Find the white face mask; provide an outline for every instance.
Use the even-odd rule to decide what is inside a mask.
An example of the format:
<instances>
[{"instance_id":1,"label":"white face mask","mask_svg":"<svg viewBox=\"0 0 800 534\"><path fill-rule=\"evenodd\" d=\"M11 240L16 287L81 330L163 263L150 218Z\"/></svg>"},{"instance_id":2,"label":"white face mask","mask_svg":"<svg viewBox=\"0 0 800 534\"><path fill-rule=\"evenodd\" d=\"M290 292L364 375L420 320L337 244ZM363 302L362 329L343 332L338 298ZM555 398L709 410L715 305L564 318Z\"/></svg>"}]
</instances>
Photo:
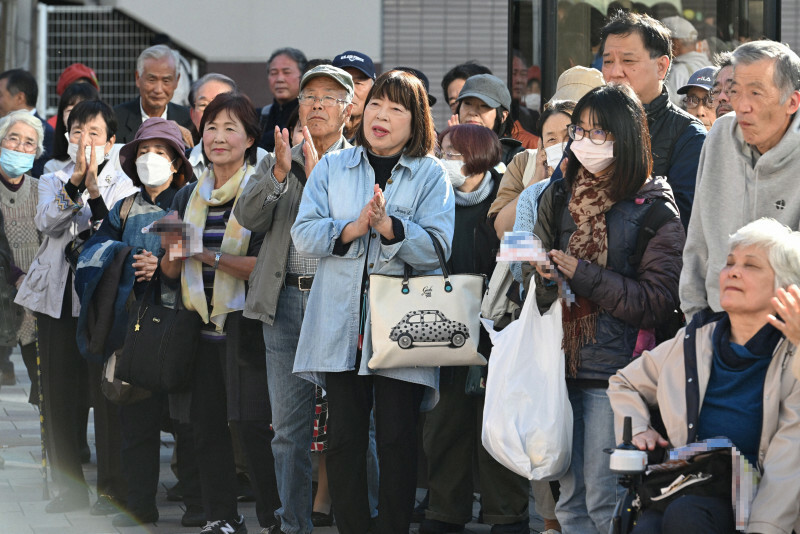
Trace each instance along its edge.
<instances>
[{"instance_id":1,"label":"white face mask","mask_svg":"<svg viewBox=\"0 0 800 534\"><path fill-rule=\"evenodd\" d=\"M152 152L148 152L140 156L136 160L136 167L139 178L143 185L150 187L159 187L172 177L173 172L171 166L172 162L160 155Z\"/></svg>"},{"instance_id":2,"label":"white face mask","mask_svg":"<svg viewBox=\"0 0 800 534\"><path fill-rule=\"evenodd\" d=\"M463 161L459 160L453 160L441 159L440 161L443 163L447 171L448 177L453 187L457 188L464 184L466 180L466 176L462 174Z\"/></svg>"},{"instance_id":3,"label":"white face mask","mask_svg":"<svg viewBox=\"0 0 800 534\"><path fill-rule=\"evenodd\" d=\"M541 94L537 93L531 93L524 96L524 101L525 105L528 109L535 110L539 110L541 103Z\"/></svg>"},{"instance_id":4,"label":"white face mask","mask_svg":"<svg viewBox=\"0 0 800 534\"><path fill-rule=\"evenodd\" d=\"M606 141L601 145L594 144L589 138L585 137L579 141L573 141L571 145L571 150L583 167L590 173L595 174L608 168L615 160L613 153L614 142L609 140Z\"/></svg>"},{"instance_id":5,"label":"white face mask","mask_svg":"<svg viewBox=\"0 0 800 534\"><path fill-rule=\"evenodd\" d=\"M87 162L91 161L92 148L94 148L95 158L98 165L102 164L106 157L105 152L105 145L100 145L102 146L85 147L85 154ZM68 146L67 152L72 162L76 163L78 148L78 143L69 143Z\"/></svg>"},{"instance_id":6,"label":"white face mask","mask_svg":"<svg viewBox=\"0 0 800 534\"><path fill-rule=\"evenodd\" d=\"M547 164L551 169L555 169L561 161L566 142L562 142L545 148L545 150L547 157Z\"/></svg>"}]
</instances>

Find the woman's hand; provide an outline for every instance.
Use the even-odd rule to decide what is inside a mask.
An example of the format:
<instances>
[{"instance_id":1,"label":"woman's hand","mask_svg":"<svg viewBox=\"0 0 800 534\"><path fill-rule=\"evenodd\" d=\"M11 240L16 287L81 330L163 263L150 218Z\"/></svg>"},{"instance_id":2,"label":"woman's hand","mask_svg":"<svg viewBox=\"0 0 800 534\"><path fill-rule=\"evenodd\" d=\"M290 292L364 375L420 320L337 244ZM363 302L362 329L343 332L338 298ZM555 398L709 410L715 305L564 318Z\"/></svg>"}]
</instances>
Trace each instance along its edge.
<instances>
[{"instance_id":1,"label":"woman's hand","mask_svg":"<svg viewBox=\"0 0 800 534\"><path fill-rule=\"evenodd\" d=\"M289 141L289 130L284 128L281 132L280 126L276 126L274 131L275 151L275 164L273 170L273 174L278 182L283 183L291 169L291 149Z\"/></svg>"},{"instance_id":2,"label":"woman's hand","mask_svg":"<svg viewBox=\"0 0 800 534\"><path fill-rule=\"evenodd\" d=\"M165 260L170 262L178 260L183 260L188 254L183 241L183 237L179 231L167 231L158 233L161 239L161 247L166 250ZM181 219L176 211L171 211L161 220L166 221L172 221L179 223Z\"/></svg>"},{"instance_id":3,"label":"woman's hand","mask_svg":"<svg viewBox=\"0 0 800 534\"><path fill-rule=\"evenodd\" d=\"M772 303L776 313L780 318L771 314L767 316L768 322L783 333L790 342L796 347L800 346L800 289L797 285L793 284L786 290L779 288L776 293L776 296L772 298Z\"/></svg>"},{"instance_id":4,"label":"woman's hand","mask_svg":"<svg viewBox=\"0 0 800 534\"><path fill-rule=\"evenodd\" d=\"M382 236L388 240L394 239L393 227L391 218L386 213L386 202L383 193L378 185L374 184L374 194L373 198L370 202L371 207L370 216L370 226L380 233Z\"/></svg>"},{"instance_id":5,"label":"woman's hand","mask_svg":"<svg viewBox=\"0 0 800 534\"><path fill-rule=\"evenodd\" d=\"M552 173L552 171L547 164L547 155L542 143L541 137L540 139L539 137L537 150L534 174L529 184L529 186L539 182L549 177Z\"/></svg>"},{"instance_id":6,"label":"woman's hand","mask_svg":"<svg viewBox=\"0 0 800 534\"><path fill-rule=\"evenodd\" d=\"M85 152L85 141L89 137L83 133L79 140L75 164L70 181L74 186L79 187L84 182L87 169L87 162Z\"/></svg>"},{"instance_id":7,"label":"woman's hand","mask_svg":"<svg viewBox=\"0 0 800 534\"><path fill-rule=\"evenodd\" d=\"M451 127L460 124L458 116L459 115L453 114L448 121L448 127Z\"/></svg>"},{"instance_id":8,"label":"woman's hand","mask_svg":"<svg viewBox=\"0 0 800 534\"><path fill-rule=\"evenodd\" d=\"M150 281L158 265L158 257L146 250L143 250L141 254L134 254L133 257L135 261L132 265L135 271L136 282Z\"/></svg>"},{"instance_id":9,"label":"woman's hand","mask_svg":"<svg viewBox=\"0 0 800 534\"><path fill-rule=\"evenodd\" d=\"M305 162L306 179L309 177L313 169L319 160L319 155L314 145L313 140L307 126L304 126L302 130L305 142L303 145L303 151Z\"/></svg>"},{"instance_id":10,"label":"woman's hand","mask_svg":"<svg viewBox=\"0 0 800 534\"><path fill-rule=\"evenodd\" d=\"M558 268L564 275L568 279L572 279L575 274L579 263L578 259L563 252L558 250L551 250L549 255Z\"/></svg>"},{"instance_id":11,"label":"woman's hand","mask_svg":"<svg viewBox=\"0 0 800 534\"><path fill-rule=\"evenodd\" d=\"M640 450L647 450L651 451L658 447L667 447L670 443L657 432L653 429L648 429L633 436L632 441L633 445L637 447Z\"/></svg>"},{"instance_id":12,"label":"woman's hand","mask_svg":"<svg viewBox=\"0 0 800 534\"><path fill-rule=\"evenodd\" d=\"M91 148L90 157L90 161L87 162L87 168L85 178L85 185L91 199L100 198L100 194L97 180L98 170L98 165L95 153L96 148L91 145L91 139L89 139L87 133L87 140Z\"/></svg>"}]
</instances>

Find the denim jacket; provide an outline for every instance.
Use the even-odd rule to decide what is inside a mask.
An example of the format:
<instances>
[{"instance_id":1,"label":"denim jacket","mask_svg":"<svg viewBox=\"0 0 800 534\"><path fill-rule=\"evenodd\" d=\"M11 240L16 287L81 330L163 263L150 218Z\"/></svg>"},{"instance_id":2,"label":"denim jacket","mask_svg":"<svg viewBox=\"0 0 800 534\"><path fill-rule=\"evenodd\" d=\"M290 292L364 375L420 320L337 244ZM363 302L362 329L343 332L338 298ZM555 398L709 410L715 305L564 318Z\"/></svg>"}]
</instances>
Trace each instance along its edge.
<instances>
[{"instance_id":1,"label":"denim jacket","mask_svg":"<svg viewBox=\"0 0 800 534\"><path fill-rule=\"evenodd\" d=\"M406 237L402 241L384 246L378 233L373 230L353 241L344 256L333 256L334 245L347 224L357 219L362 209L373 196L375 176L363 146L326 154L316 166L308 179L291 236L299 252L306 256L320 258L303 323L293 372L324 387L324 373L354 370L357 350L362 277L366 261L368 273L402 275L406 262L418 273L439 272L439 263L428 231L440 241L446 258L450 255L454 224L454 196L443 166L431 156L416 158L403 155L393 170L385 191L387 215L401 219ZM370 370L367 365L372 354L370 319L367 315L359 375L376 374L429 387L421 406L423 410L432 408L438 398L438 368L428 367Z\"/></svg>"}]
</instances>

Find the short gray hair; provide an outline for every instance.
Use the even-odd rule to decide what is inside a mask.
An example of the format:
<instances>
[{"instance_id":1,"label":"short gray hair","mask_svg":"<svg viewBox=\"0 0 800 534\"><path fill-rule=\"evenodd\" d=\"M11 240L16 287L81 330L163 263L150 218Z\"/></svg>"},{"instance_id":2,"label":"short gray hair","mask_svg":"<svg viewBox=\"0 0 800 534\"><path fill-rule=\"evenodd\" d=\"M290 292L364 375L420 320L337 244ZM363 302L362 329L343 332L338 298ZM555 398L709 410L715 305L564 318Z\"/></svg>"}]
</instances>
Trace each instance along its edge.
<instances>
[{"instance_id":1,"label":"short gray hair","mask_svg":"<svg viewBox=\"0 0 800 534\"><path fill-rule=\"evenodd\" d=\"M305 71L305 68L308 61L304 53L298 49L290 47L283 47L285 48L280 48L272 52L267 62L267 68L269 72L271 63L275 58L281 55L285 55L294 61L298 66L301 73Z\"/></svg>"},{"instance_id":2,"label":"short gray hair","mask_svg":"<svg viewBox=\"0 0 800 534\"><path fill-rule=\"evenodd\" d=\"M775 60L774 83L781 93L781 104L785 103L792 93L800 89L800 57L785 44L767 40L761 40L742 44L733 51L732 58L732 64L735 69L738 64L748 65L766 59Z\"/></svg>"},{"instance_id":3,"label":"short gray hair","mask_svg":"<svg viewBox=\"0 0 800 534\"><path fill-rule=\"evenodd\" d=\"M738 247L745 247L754 246L765 250L770 264L775 273L775 288L786 288L792 284L800 285L800 232L795 231L772 218L761 218L746 225L741 228L729 238L729 252Z\"/></svg>"},{"instance_id":4,"label":"short gray hair","mask_svg":"<svg viewBox=\"0 0 800 534\"><path fill-rule=\"evenodd\" d=\"M166 58L171 58L175 69L175 75L178 76L178 59L174 51L166 45L154 45L141 52L137 59L136 68L137 73L141 76L144 74L144 62L149 59L160 60Z\"/></svg>"},{"instance_id":5,"label":"short gray hair","mask_svg":"<svg viewBox=\"0 0 800 534\"><path fill-rule=\"evenodd\" d=\"M211 72L204 75L194 82L191 86L188 98L190 107L194 107L197 92L208 82L215 81L227 84L231 89L231 93L238 93L239 89L237 83L231 78L223 74Z\"/></svg>"},{"instance_id":6,"label":"short gray hair","mask_svg":"<svg viewBox=\"0 0 800 534\"><path fill-rule=\"evenodd\" d=\"M37 137L37 148L35 156L38 158L43 154L43 140L44 134L42 122L36 117L26 110L18 110L9 113L0 120L0 141L4 138L11 127L20 122L32 127L36 131Z\"/></svg>"}]
</instances>

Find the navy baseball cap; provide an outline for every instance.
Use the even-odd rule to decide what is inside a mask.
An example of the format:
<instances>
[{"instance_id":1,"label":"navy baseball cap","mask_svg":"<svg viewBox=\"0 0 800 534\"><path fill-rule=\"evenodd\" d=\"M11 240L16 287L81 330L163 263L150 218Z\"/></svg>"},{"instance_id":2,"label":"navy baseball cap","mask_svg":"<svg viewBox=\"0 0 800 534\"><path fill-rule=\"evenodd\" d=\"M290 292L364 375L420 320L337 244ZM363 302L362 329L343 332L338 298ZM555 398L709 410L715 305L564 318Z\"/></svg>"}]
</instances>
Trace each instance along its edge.
<instances>
[{"instance_id":1,"label":"navy baseball cap","mask_svg":"<svg viewBox=\"0 0 800 534\"><path fill-rule=\"evenodd\" d=\"M355 68L362 72L368 77L374 80L376 76L374 65L372 59L368 56L357 51L346 51L338 55L333 60L332 65L342 69L349 67Z\"/></svg>"},{"instance_id":2,"label":"navy baseball cap","mask_svg":"<svg viewBox=\"0 0 800 534\"><path fill-rule=\"evenodd\" d=\"M677 94L687 94L691 87L698 87L706 90L711 91L717 70L714 66L711 66L700 69L692 74L686 84L677 90Z\"/></svg>"}]
</instances>

